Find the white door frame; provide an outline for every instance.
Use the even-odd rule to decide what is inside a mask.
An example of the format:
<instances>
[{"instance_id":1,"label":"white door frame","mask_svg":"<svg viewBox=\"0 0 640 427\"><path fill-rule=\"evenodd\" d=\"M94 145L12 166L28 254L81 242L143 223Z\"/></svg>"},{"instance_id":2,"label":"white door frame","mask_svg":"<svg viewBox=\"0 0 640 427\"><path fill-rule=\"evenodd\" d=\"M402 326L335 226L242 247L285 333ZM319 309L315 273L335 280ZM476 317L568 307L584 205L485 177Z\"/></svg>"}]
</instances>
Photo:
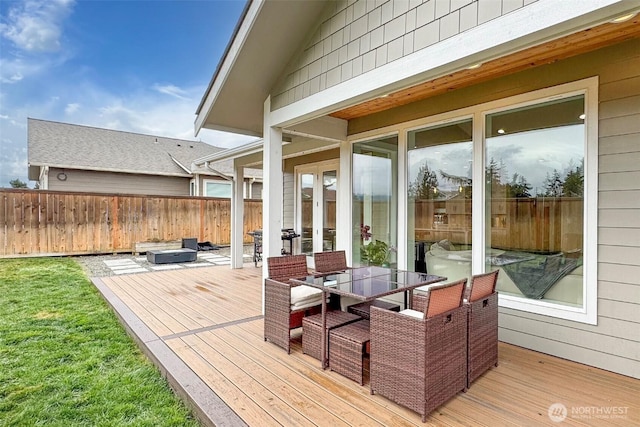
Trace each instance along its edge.
<instances>
[{"instance_id":1,"label":"white door frame","mask_svg":"<svg viewBox=\"0 0 640 427\"><path fill-rule=\"evenodd\" d=\"M325 171L335 170L337 179L336 212L338 212L339 195L341 191L339 183L340 183L339 159L331 160L299 165L294 168L295 183L294 188L295 200L294 213L294 224L296 231L302 232L301 185L301 174L313 174L314 178L313 201L314 199L313 214L313 252L319 252L323 250L323 201L322 176ZM295 248L295 253L301 253L302 239L296 239Z\"/></svg>"}]
</instances>

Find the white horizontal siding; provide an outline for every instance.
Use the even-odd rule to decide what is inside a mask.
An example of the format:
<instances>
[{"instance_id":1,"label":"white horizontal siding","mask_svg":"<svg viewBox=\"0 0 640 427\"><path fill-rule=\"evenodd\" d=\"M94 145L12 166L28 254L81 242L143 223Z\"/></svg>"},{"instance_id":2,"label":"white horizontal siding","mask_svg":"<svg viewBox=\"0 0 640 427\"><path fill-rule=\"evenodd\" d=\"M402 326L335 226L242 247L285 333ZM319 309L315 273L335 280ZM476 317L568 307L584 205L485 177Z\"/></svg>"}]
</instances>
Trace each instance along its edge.
<instances>
[{"instance_id":1,"label":"white horizontal siding","mask_svg":"<svg viewBox=\"0 0 640 427\"><path fill-rule=\"evenodd\" d=\"M599 207L610 209L640 209L640 190L623 190L621 191L615 191L599 192Z\"/></svg>"},{"instance_id":2,"label":"white horizontal siding","mask_svg":"<svg viewBox=\"0 0 640 427\"><path fill-rule=\"evenodd\" d=\"M616 228L615 225L612 227L600 227L599 232L599 244L625 246L637 246L640 241L640 228Z\"/></svg>"},{"instance_id":3,"label":"white horizontal siding","mask_svg":"<svg viewBox=\"0 0 640 427\"><path fill-rule=\"evenodd\" d=\"M640 247L630 247L606 245L599 245L599 261L604 263L621 264L640 266ZM640 298L640 289L639 291L639 300Z\"/></svg>"},{"instance_id":4,"label":"white horizontal siding","mask_svg":"<svg viewBox=\"0 0 640 427\"><path fill-rule=\"evenodd\" d=\"M528 334L524 334L519 331L501 328L499 332L499 339L503 341L527 348L538 349L545 349L540 351L570 360L607 370L614 371L624 375L639 378L640 374L638 367L637 358L626 358L609 351L602 351L590 348L584 345L575 345L560 341L551 340L544 337L536 336ZM575 333L573 330L568 332Z\"/></svg>"}]
</instances>

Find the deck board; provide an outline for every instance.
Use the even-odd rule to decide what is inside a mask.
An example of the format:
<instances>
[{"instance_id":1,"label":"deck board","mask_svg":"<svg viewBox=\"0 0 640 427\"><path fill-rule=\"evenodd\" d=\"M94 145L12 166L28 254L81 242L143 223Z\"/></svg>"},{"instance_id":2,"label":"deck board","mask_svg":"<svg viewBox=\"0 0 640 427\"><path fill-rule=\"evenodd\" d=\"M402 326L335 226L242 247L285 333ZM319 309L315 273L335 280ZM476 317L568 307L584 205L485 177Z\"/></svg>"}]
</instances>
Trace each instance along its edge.
<instances>
[{"instance_id":1,"label":"deck board","mask_svg":"<svg viewBox=\"0 0 640 427\"><path fill-rule=\"evenodd\" d=\"M489 371L474 382L467 393L461 393L430 414L426 423L422 423L419 415L378 395L370 395L367 373L364 387L332 371L320 369L320 362L301 353L301 330L294 330L291 355L263 339L263 321L261 317L261 271L248 264L243 270L232 270L227 266L162 271L102 278L103 283L123 302L237 414L249 425L324 426L351 425L436 426L557 425L547 415L550 404L561 403L567 407L570 416L560 425L577 426L613 425L618 426L640 425L640 380L627 377L503 343L499 344L499 366ZM585 416L583 408L611 408L627 408L624 417L603 419L595 416Z\"/></svg>"}]
</instances>

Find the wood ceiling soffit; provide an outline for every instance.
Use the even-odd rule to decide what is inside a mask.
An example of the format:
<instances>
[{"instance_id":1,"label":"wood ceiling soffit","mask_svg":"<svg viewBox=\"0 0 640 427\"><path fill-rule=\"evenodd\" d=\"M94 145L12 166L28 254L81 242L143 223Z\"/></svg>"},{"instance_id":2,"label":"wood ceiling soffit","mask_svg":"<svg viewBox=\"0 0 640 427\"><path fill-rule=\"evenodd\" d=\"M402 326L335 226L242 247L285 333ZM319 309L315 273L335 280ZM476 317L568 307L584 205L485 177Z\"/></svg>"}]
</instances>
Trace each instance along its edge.
<instances>
[{"instance_id":1,"label":"wood ceiling soffit","mask_svg":"<svg viewBox=\"0 0 640 427\"><path fill-rule=\"evenodd\" d=\"M640 14L633 19L625 23L619 24L608 23L535 46L509 55L486 62L478 69L470 70L466 69L431 80L390 94L383 98L376 98L366 102L331 113L332 117L348 120L379 112L496 78L554 62L634 38L640 37Z\"/></svg>"}]
</instances>

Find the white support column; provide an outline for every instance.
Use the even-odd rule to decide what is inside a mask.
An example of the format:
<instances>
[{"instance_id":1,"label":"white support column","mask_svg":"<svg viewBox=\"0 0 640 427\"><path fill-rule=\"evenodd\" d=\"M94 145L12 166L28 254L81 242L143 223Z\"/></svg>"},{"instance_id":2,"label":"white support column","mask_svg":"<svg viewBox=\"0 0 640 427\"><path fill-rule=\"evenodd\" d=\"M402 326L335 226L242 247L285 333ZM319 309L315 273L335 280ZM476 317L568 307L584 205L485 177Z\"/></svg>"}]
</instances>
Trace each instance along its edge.
<instances>
[{"instance_id":1,"label":"white support column","mask_svg":"<svg viewBox=\"0 0 640 427\"><path fill-rule=\"evenodd\" d=\"M490 228L490 224L486 224L485 205L485 165L484 157L485 143L483 135L483 116L480 114L475 114L473 120L473 153L472 192L473 196L472 201L472 274L479 274L484 272L485 256L485 230Z\"/></svg>"},{"instance_id":2,"label":"white support column","mask_svg":"<svg viewBox=\"0 0 640 427\"><path fill-rule=\"evenodd\" d=\"M238 165L234 162L231 201L231 269L239 269L243 267L243 249L244 227L244 199L243 195L244 177L244 168Z\"/></svg>"},{"instance_id":3,"label":"white support column","mask_svg":"<svg viewBox=\"0 0 640 427\"><path fill-rule=\"evenodd\" d=\"M266 259L272 256L280 256L282 244L281 236L283 209L283 182L282 159L282 129L271 127L270 112L270 96L264 103L263 164L263 275L265 279L268 275Z\"/></svg>"},{"instance_id":4,"label":"white support column","mask_svg":"<svg viewBox=\"0 0 640 427\"><path fill-rule=\"evenodd\" d=\"M398 200L397 239L396 243L397 247L397 262L398 268L405 269L413 269L413 256L408 256L409 250L407 246L408 238L408 220L409 216L408 207L407 165L407 131L401 131L398 136L398 142L397 163L398 167L397 182Z\"/></svg>"},{"instance_id":5,"label":"white support column","mask_svg":"<svg viewBox=\"0 0 640 427\"><path fill-rule=\"evenodd\" d=\"M352 265L352 255L353 227L360 226L352 223L352 211L351 207L352 189L351 183L352 179L351 167L352 161L351 142L347 141L343 141L340 145L340 160L337 205L338 209L336 213L336 249L345 250L348 265Z\"/></svg>"}]
</instances>

